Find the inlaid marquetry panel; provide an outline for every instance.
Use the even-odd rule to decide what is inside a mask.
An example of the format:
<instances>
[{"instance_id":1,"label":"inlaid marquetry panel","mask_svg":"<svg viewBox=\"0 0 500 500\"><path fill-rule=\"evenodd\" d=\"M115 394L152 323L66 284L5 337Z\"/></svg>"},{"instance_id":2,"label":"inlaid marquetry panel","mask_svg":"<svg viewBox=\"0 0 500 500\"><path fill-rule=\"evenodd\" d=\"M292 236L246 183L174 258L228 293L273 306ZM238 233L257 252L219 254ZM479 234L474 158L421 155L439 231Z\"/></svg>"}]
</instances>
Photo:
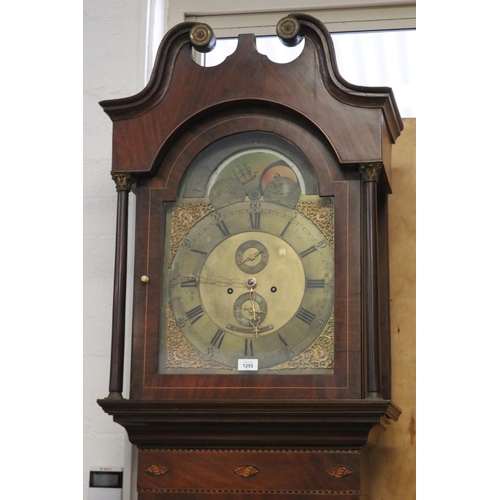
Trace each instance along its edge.
<instances>
[{"instance_id":1,"label":"inlaid marquetry panel","mask_svg":"<svg viewBox=\"0 0 500 500\"><path fill-rule=\"evenodd\" d=\"M301 495L305 494L322 495L338 495L356 499L359 494L359 480L360 454L359 450L199 450L177 449L139 449L138 488L140 492L213 494L217 493L254 494ZM152 474L151 471L169 471L163 474Z\"/></svg>"}]
</instances>

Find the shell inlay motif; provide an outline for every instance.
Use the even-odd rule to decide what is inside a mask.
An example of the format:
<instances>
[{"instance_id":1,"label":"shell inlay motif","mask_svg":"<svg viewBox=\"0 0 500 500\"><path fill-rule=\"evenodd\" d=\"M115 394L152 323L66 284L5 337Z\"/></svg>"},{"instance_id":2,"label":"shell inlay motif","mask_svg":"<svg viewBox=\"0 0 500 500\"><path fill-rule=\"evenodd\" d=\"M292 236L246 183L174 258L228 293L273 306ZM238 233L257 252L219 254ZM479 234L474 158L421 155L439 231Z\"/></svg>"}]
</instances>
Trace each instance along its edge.
<instances>
[{"instance_id":1,"label":"shell inlay motif","mask_svg":"<svg viewBox=\"0 0 500 500\"><path fill-rule=\"evenodd\" d=\"M166 467L162 465L151 465L145 469L146 473L152 476L162 476L168 473L169 469Z\"/></svg>"},{"instance_id":2,"label":"shell inlay motif","mask_svg":"<svg viewBox=\"0 0 500 500\"><path fill-rule=\"evenodd\" d=\"M338 464L338 465L333 466L326 470L326 473L330 476L337 479L344 479L350 476L353 472L350 468L344 465L342 465Z\"/></svg>"},{"instance_id":3,"label":"shell inlay motif","mask_svg":"<svg viewBox=\"0 0 500 500\"><path fill-rule=\"evenodd\" d=\"M260 473L260 469L254 466L250 465L242 465L238 467L233 471L233 472L239 476L245 478L249 478L254 476Z\"/></svg>"}]
</instances>

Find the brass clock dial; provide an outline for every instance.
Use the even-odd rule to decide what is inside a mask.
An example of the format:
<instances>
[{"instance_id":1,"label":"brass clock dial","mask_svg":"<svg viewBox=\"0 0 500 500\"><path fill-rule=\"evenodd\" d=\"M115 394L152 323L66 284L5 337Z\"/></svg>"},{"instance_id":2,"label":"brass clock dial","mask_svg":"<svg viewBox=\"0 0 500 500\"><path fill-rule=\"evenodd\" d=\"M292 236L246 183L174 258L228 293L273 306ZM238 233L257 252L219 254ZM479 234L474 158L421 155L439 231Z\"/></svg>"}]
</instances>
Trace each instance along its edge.
<instances>
[{"instance_id":1,"label":"brass clock dial","mask_svg":"<svg viewBox=\"0 0 500 500\"><path fill-rule=\"evenodd\" d=\"M226 366L237 367L239 359L250 357L258 359L258 369L264 369L284 362L300 353L314 342L323 330L332 313L333 303L333 257L331 249L323 234L311 220L293 208L268 201L232 203L210 213L197 222L186 234L172 262L169 284L170 305L177 324L184 337L203 355Z\"/></svg>"},{"instance_id":2,"label":"brass clock dial","mask_svg":"<svg viewBox=\"0 0 500 500\"><path fill-rule=\"evenodd\" d=\"M333 312L333 282L334 262L331 236L333 232L333 210L330 198L327 228L320 229L298 204L312 204L311 214L321 203L313 170L307 159L297 147L274 133L249 132L226 137L210 145L193 159L180 186L177 201L166 208L165 268L163 293L165 314L161 328L165 333L161 351L160 366L182 373L195 373L214 370L220 373L237 373L239 360L250 358L256 360L261 373L270 368L284 372L282 364L292 361L296 365L298 356L314 344L329 322ZM314 369L310 363L302 369Z\"/></svg>"}]
</instances>

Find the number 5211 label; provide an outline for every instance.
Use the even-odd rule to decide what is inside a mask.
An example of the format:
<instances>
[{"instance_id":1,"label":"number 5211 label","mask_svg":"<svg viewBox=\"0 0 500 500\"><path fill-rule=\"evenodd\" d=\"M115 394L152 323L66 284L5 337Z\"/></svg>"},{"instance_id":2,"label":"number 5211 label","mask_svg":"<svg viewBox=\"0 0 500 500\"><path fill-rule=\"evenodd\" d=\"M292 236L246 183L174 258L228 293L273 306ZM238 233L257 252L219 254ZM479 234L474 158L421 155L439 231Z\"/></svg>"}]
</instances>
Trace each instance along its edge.
<instances>
[{"instance_id":1,"label":"number 5211 label","mask_svg":"<svg viewBox=\"0 0 500 500\"><path fill-rule=\"evenodd\" d=\"M257 371L258 369L258 359L238 359L238 371Z\"/></svg>"}]
</instances>

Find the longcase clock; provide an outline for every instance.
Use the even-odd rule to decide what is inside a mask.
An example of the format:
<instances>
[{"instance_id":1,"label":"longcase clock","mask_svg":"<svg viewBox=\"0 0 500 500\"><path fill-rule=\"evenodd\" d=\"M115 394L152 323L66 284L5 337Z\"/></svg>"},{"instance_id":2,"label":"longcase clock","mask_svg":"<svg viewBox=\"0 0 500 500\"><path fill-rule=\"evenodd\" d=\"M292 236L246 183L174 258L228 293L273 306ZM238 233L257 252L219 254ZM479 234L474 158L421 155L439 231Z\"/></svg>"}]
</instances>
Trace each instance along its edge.
<instances>
[{"instance_id":1,"label":"longcase clock","mask_svg":"<svg viewBox=\"0 0 500 500\"><path fill-rule=\"evenodd\" d=\"M277 23L277 34L288 47L305 40L302 55L288 64L275 64L256 51L254 35L240 35L236 51L217 67L200 67L193 58L193 50L206 53L216 45L214 34L207 24L182 23L167 33L160 46L150 82L138 95L100 103L113 122L112 175L118 190L118 209L110 387L108 396L97 403L127 430L130 441L138 447L137 489L141 500L208 498L310 498L327 495L340 499L360 498L360 452L372 427L385 417L397 420L401 411L391 401L387 212L387 197L391 190L391 148L403 127L391 88L365 88L346 82L338 72L329 31L316 19L304 14L291 14ZM132 359L130 398L122 396L123 381L128 198L132 185L136 196Z\"/></svg>"}]
</instances>

